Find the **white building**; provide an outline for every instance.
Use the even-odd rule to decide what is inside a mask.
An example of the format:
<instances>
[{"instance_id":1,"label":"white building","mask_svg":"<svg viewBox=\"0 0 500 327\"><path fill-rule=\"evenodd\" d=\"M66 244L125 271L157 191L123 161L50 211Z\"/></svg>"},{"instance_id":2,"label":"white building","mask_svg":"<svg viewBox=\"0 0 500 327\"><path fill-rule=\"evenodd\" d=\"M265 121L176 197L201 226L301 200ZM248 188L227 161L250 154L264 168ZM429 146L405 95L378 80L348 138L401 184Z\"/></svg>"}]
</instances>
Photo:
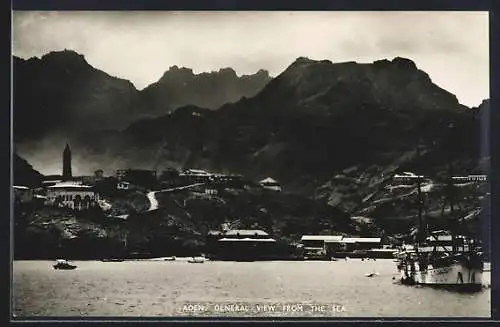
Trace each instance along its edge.
<instances>
[{"instance_id":1,"label":"white building","mask_svg":"<svg viewBox=\"0 0 500 327\"><path fill-rule=\"evenodd\" d=\"M77 184L73 182L64 182L53 185L47 188L47 199L46 203L50 205L55 205L59 207L65 207L77 210L87 209L97 204L99 200L99 194L95 192L91 186L87 185Z\"/></svg>"},{"instance_id":2,"label":"white building","mask_svg":"<svg viewBox=\"0 0 500 327\"><path fill-rule=\"evenodd\" d=\"M117 183L117 189L120 190L128 190L130 187L130 183L125 181L121 181Z\"/></svg>"},{"instance_id":3,"label":"white building","mask_svg":"<svg viewBox=\"0 0 500 327\"><path fill-rule=\"evenodd\" d=\"M268 177L260 181L259 184L260 185L264 188L269 190L278 191L282 191L281 185L275 180L272 178Z\"/></svg>"}]
</instances>

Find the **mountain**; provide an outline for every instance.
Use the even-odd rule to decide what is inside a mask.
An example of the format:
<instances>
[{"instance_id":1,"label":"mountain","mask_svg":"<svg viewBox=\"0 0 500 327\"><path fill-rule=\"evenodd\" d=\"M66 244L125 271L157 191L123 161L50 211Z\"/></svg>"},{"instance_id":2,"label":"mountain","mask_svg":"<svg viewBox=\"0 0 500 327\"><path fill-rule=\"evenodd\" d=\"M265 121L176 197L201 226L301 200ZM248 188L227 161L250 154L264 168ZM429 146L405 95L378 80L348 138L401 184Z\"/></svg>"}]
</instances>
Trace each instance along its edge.
<instances>
[{"instance_id":1,"label":"mountain","mask_svg":"<svg viewBox=\"0 0 500 327\"><path fill-rule=\"evenodd\" d=\"M70 135L76 132L90 129L119 128L125 126L135 119L139 113L138 92L129 81L113 77L89 65L83 56L73 51L66 50L47 54L39 58L33 58L26 60L14 56L13 63L14 125L14 142L21 142L25 140L35 140L57 132Z\"/></svg>"},{"instance_id":2,"label":"mountain","mask_svg":"<svg viewBox=\"0 0 500 327\"><path fill-rule=\"evenodd\" d=\"M484 172L490 166L486 142L489 132L485 127L490 109L488 99L475 109L460 104L455 96L438 86L409 59L397 58L366 64L352 62L340 63L299 58L282 73L271 81L253 97L226 104L215 110L189 105L175 109L162 116L138 120L121 131L86 131L70 139L74 165L91 170L102 168L110 175L116 169L129 167L161 170L166 167L206 169L217 172L241 173L254 181L269 176L278 180L283 187L284 193L242 191L218 196L194 194L165 195L159 199L160 208L150 220L140 215L118 228L122 232L133 231L129 235L139 248L145 243L160 249L187 248L186 241L197 241L201 234L231 219L239 219L238 228L265 228L286 239L295 240L303 233L332 233L343 232L362 235L394 235L406 233L415 225L417 212L415 188L391 187L390 182L394 172L409 171L427 175L434 180L425 186L426 216L432 228L447 228L451 210L441 211L446 190L444 179L449 174L471 174ZM460 203L453 213L461 216L480 206L486 191L477 185L467 185L458 191ZM59 166L63 144L37 162L42 166L52 159ZM34 147L24 152L32 164L41 150ZM32 249L32 234L26 234L26 249ZM89 231L88 244L92 244L95 239ZM171 235L182 235L173 244ZM121 238L109 236L119 244ZM110 235L119 231L109 230Z\"/></svg>"},{"instance_id":3,"label":"mountain","mask_svg":"<svg viewBox=\"0 0 500 327\"><path fill-rule=\"evenodd\" d=\"M193 105L204 108L213 109L217 109L227 103L232 103L237 101L244 97L252 97L258 93L271 79L267 71L263 70L259 70L256 74L238 77L235 71L230 68L224 68L214 72L194 74L192 69L184 68L173 66L155 83L150 85L140 92L141 101L146 108L150 111L160 115L165 113L173 109L187 105Z\"/></svg>"},{"instance_id":4,"label":"mountain","mask_svg":"<svg viewBox=\"0 0 500 327\"><path fill-rule=\"evenodd\" d=\"M43 175L38 172L39 171L34 170L32 166L24 159L15 153L13 159L13 181L14 185L27 186L37 186L41 185Z\"/></svg>"},{"instance_id":5,"label":"mountain","mask_svg":"<svg viewBox=\"0 0 500 327\"><path fill-rule=\"evenodd\" d=\"M483 169L478 160L486 155L480 152L481 113L485 107L471 109L460 104L455 96L433 83L427 74L418 68L410 59L398 58L363 64L352 62L338 63L299 58L282 73L271 81L254 97L241 99L234 103L227 103L215 111L191 105L179 108L160 117L138 120L122 131L85 132L71 140L74 158L80 157L83 166L89 169L103 168L107 172L124 167L153 168L178 167L203 168L216 171L240 173L254 179L272 176L283 184L286 190L315 196L319 194L330 199L332 203L342 203L347 211L358 210L362 199L372 193L389 176L397 170L418 170L426 174L443 176L446 172L446 163L452 159L456 173L479 172ZM348 187L332 182L336 176L346 172L360 180L359 185ZM422 157L416 162L416 144L420 145ZM192 72L177 68L179 75L191 76ZM30 162L36 163L36 155L32 154ZM56 149L58 157L62 147Z\"/></svg>"},{"instance_id":6,"label":"mountain","mask_svg":"<svg viewBox=\"0 0 500 327\"><path fill-rule=\"evenodd\" d=\"M40 58L21 59L17 57L13 57L14 127L14 138L16 142L39 140L57 134L60 138L71 136L84 131L109 130L120 130L138 119L162 115L177 107L192 104L215 109L228 102L234 102L245 96L254 96L270 79L268 73L262 70L253 75L244 75L240 77L229 67L216 72L194 75L190 69L173 67L164 74L162 78L142 91L138 91L130 81L114 77L89 65L84 56L73 51L66 50L48 53Z\"/></svg>"},{"instance_id":7,"label":"mountain","mask_svg":"<svg viewBox=\"0 0 500 327\"><path fill-rule=\"evenodd\" d=\"M136 149L141 149L141 157L150 161L158 160L144 153L148 149L162 150L165 159L187 165L219 170L229 170L257 176L272 175L287 183L301 184L311 176L327 179L337 172L354 165L390 164L413 152L419 141L428 160L423 168L427 170L446 161L445 157L452 139L454 155L468 164L478 156L476 143L479 127L476 112L460 104L455 96L433 84L426 73L418 69L412 61L402 58L379 61L371 64L335 63L299 58L271 82L255 97L224 105L215 113L199 108L189 107L177 109L174 113L156 119L140 121L131 125L123 134ZM455 128L447 128L452 122Z\"/></svg>"}]
</instances>

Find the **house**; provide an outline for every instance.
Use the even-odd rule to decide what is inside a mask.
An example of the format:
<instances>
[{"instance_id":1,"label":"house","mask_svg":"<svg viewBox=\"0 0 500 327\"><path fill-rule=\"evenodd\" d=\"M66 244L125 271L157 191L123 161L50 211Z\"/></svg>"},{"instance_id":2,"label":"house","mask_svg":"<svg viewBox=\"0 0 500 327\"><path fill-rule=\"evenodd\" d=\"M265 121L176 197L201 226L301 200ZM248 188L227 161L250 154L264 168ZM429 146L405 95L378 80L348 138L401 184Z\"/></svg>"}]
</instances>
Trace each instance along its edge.
<instances>
[{"instance_id":1,"label":"house","mask_svg":"<svg viewBox=\"0 0 500 327\"><path fill-rule=\"evenodd\" d=\"M210 195L216 195L218 194L218 190L216 188L212 187L207 187L204 189L204 193Z\"/></svg>"},{"instance_id":2,"label":"house","mask_svg":"<svg viewBox=\"0 0 500 327\"><path fill-rule=\"evenodd\" d=\"M98 193L94 191L92 186L80 184L72 182L63 182L47 187L47 199L46 204L50 205L54 205L58 207L66 207L75 210L79 210L88 209L97 205L100 198Z\"/></svg>"},{"instance_id":3,"label":"house","mask_svg":"<svg viewBox=\"0 0 500 327\"><path fill-rule=\"evenodd\" d=\"M214 180L215 175L214 175L203 170L191 169L187 169L185 170L179 174L179 181L184 184L189 183L202 183L209 182Z\"/></svg>"},{"instance_id":4,"label":"house","mask_svg":"<svg viewBox=\"0 0 500 327\"><path fill-rule=\"evenodd\" d=\"M281 185L275 180L273 178L269 177L267 177L259 182L259 185L264 188L269 190L278 191L278 192L282 191Z\"/></svg>"},{"instance_id":5,"label":"house","mask_svg":"<svg viewBox=\"0 0 500 327\"><path fill-rule=\"evenodd\" d=\"M120 190L129 190L130 188L130 183L125 181L119 181L117 184L117 189Z\"/></svg>"},{"instance_id":6,"label":"house","mask_svg":"<svg viewBox=\"0 0 500 327\"><path fill-rule=\"evenodd\" d=\"M400 174L395 174L393 177L393 183L396 184L413 184L417 182L419 180L423 180L425 177L422 175L417 175L411 172L404 172Z\"/></svg>"},{"instance_id":7,"label":"house","mask_svg":"<svg viewBox=\"0 0 500 327\"><path fill-rule=\"evenodd\" d=\"M328 253L332 251L339 250L341 241L344 236L338 235L303 235L300 242L302 244L304 252L304 256L307 258L326 258Z\"/></svg>"},{"instance_id":8,"label":"house","mask_svg":"<svg viewBox=\"0 0 500 327\"><path fill-rule=\"evenodd\" d=\"M488 180L487 175L469 175L467 176L454 176L452 177L452 181L455 183L462 184L460 183L479 182L485 182Z\"/></svg>"},{"instance_id":9,"label":"house","mask_svg":"<svg viewBox=\"0 0 500 327\"><path fill-rule=\"evenodd\" d=\"M25 203L30 202L34 199L33 190L28 187L24 186L18 186L14 185L13 187L14 191L14 198L16 202L21 203Z\"/></svg>"},{"instance_id":10,"label":"house","mask_svg":"<svg viewBox=\"0 0 500 327\"><path fill-rule=\"evenodd\" d=\"M364 250L368 250L382 247L381 238L370 238L354 237L350 237L348 238L343 238L340 243L343 245L345 251Z\"/></svg>"},{"instance_id":11,"label":"house","mask_svg":"<svg viewBox=\"0 0 500 327\"><path fill-rule=\"evenodd\" d=\"M120 181L124 179L127 175L127 170L125 169L120 169L116 170L116 178Z\"/></svg>"},{"instance_id":12,"label":"house","mask_svg":"<svg viewBox=\"0 0 500 327\"><path fill-rule=\"evenodd\" d=\"M94 175L95 181L99 181L104 179L104 171L102 169L98 169L94 171Z\"/></svg>"}]
</instances>

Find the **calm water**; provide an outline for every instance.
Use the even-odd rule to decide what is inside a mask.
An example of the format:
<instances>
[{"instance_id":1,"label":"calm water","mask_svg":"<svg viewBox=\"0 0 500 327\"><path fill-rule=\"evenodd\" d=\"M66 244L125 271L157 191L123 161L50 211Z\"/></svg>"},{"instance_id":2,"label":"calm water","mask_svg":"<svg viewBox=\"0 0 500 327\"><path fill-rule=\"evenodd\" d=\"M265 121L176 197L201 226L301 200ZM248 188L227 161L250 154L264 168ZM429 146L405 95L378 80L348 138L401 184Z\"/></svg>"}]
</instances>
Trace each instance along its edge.
<instances>
[{"instance_id":1,"label":"calm water","mask_svg":"<svg viewBox=\"0 0 500 327\"><path fill-rule=\"evenodd\" d=\"M77 269L72 271L54 270L50 261L15 261L13 271L13 310L16 317L39 316L175 316L197 315L204 316L307 316L366 317L490 317L490 288L475 294L462 294L424 287L404 286L392 279L395 274L395 264L390 260L364 261L351 260L331 262L308 261L286 262L208 262L202 264L191 264L185 261L130 261L120 262L76 261ZM364 274L378 272L377 276L370 278ZM274 312L272 307L263 308L263 304L276 306ZM489 282L489 271L484 278ZM312 308L311 304L325 306Z\"/></svg>"}]
</instances>

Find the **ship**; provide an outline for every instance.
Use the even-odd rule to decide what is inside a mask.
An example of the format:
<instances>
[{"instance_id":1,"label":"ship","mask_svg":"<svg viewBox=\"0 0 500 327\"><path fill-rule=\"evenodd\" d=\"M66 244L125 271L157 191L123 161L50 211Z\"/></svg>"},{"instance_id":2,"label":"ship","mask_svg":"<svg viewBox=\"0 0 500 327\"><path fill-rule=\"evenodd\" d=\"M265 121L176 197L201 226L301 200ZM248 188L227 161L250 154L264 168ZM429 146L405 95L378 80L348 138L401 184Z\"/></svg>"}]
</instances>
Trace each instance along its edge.
<instances>
[{"instance_id":1,"label":"ship","mask_svg":"<svg viewBox=\"0 0 500 327\"><path fill-rule=\"evenodd\" d=\"M453 196L447 194L451 222L448 229L429 231L428 225L424 223L422 212L423 203L421 186L422 178L416 178L418 203L418 226L414 231L412 241L397 253L397 268L399 272L401 283L406 284L448 288L454 290L478 291L482 289L484 265L480 239L473 235L463 235L458 233L460 224L465 219L459 219L455 213ZM452 192L454 185L451 172L451 160L449 164L448 192ZM473 211L474 215L480 215L483 208L477 208ZM419 151L417 146L417 156L419 156Z\"/></svg>"}]
</instances>

